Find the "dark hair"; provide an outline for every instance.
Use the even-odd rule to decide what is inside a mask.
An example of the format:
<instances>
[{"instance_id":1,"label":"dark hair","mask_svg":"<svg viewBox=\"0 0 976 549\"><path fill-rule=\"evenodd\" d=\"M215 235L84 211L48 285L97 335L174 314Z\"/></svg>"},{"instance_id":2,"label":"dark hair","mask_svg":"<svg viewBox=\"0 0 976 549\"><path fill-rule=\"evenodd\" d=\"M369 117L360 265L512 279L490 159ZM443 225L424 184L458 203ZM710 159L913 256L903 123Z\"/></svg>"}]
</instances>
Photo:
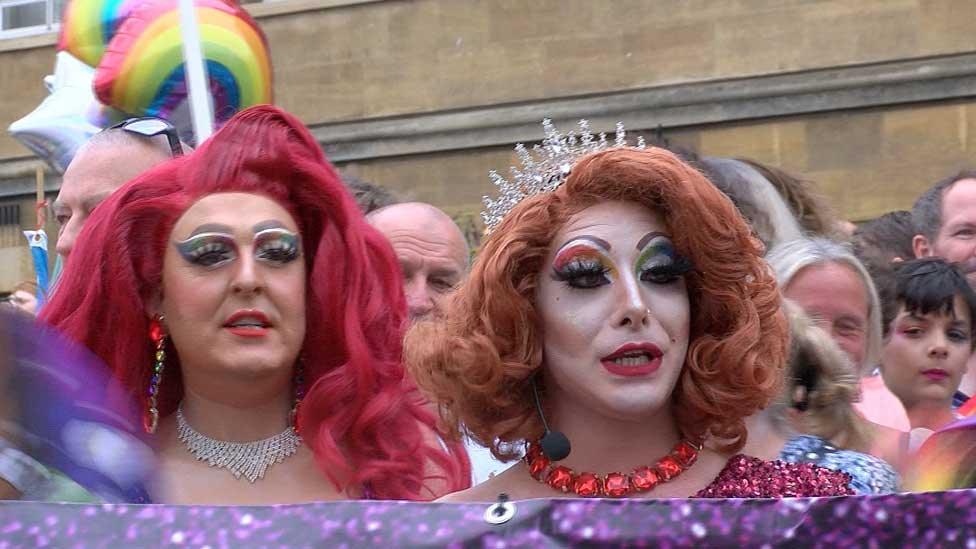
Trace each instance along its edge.
<instances>
[{"instance_id":1,"label":"dark hair","mask_svg":"<svg viewBox=\"0 0 976 549\"><path fill-rule=\"evenodd\" d=\"M962 272L955 266L940 258L932 257L908 261L898 264L891 272L890 279L886 282L882 291L884 334L888 335L893 321L901 309L920 316L932 313L954 316L954 300L957 295L963 298L970 313L970 340L976 345L976 296Z\"/></svg>"},{"instance_id":2,"label":"dark hair","mask_svg":"<svg viewBox=\"0 0 976 549\"><path fill-rule=\"evenodd\" d=\"M382 208L388 206L398 203L399 201L393 193L387 189L378 185L361 179L355 176L347 174L341 174L342 181L353 196L357 205L363 214L365 215Z\"/></svg>"},{"instance_id":3,"label":"dark hair","mask_svg":"<svg viewBox=\"0 0 976 549\"><path fill-rule=\"evenodd\" d=\"M912 213L902 210L890 212L862 224L855 230L852 236L853 251L865 265L873 277L879 271L885 271L893 268L892 262L896 257L906 260L914 257L912 239L916 233L912 220Z\"/></svg>"},{"instance_id":4,"label":"dark hair","mask_svg":"<svg viewBox=\"0 0 976 549\"><path fill-rule=\"evenodd\" d=\"M826 198L821 194L814 182L799 177L780 168L759 162L751 159L739 158L738 160L749 165L758 171L779 193L790 208L797 220L806 232L815 235L834 237L838 236L837 223L833 210L829 205Z\"/></svg>"},{"instance_id":5,"label":"dark hair","mask_svg":"<svg viewBox=\"0 0 976 549\"><path fill-rule=\"evenodd\" d=\"M945 192L957 182L964 179L976 179L976 170L966 169L939 181L921 195L913 205L911 212L915 234L920 234L926 237L930 242L934 241L942 224L942 198Z\"/></svg>"}]
</instances>

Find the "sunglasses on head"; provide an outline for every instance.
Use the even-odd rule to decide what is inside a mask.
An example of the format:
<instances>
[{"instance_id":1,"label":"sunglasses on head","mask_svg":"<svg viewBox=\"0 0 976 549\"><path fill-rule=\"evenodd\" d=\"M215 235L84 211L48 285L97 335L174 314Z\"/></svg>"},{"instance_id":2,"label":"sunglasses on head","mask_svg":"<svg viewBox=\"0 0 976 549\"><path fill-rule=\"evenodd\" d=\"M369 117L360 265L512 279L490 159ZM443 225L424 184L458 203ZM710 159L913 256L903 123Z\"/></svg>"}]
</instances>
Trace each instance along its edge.
<instances>
[{"instance_id":1,"label":"sunglasses on head","mask_svg":"<svg viewBox=\"0 0 976 549\"><path fill-rule=\"evenodd\" d=\"M106 129L119 129L146 137L154 137L161 134L165 135L168 141L173 157L183 156L183 151L176 128L166 120L154 117L139 117L137 118L129 118Z\"/></svg>"}]
</instances>

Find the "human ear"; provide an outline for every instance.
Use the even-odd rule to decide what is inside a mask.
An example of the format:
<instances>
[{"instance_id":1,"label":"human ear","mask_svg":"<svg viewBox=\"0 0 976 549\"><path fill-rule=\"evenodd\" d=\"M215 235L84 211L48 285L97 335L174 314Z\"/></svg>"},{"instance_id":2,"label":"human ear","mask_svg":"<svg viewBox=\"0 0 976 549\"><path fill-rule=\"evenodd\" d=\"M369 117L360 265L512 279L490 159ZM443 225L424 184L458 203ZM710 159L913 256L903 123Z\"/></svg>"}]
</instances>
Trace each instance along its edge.
<instances>
[{"instance_id":1,"label":"human ear","mask_svg":"<svg viewBox=\"0 0 976 549\"><path fill-rule=\"evenodd\" d=\"M929 257L934 255L927 237L920 234L913 236L912 245L915 256L917 258Z\"/></svg>"},{"instance_id":2,"label":"human ear","mask_svg":"<svg viewBox=\"0 0 976 549\"><path fill-rule=\"evenodd\" d=\"M163 315L163 308L162 303L163 297L161 288L154 289L152 294L144 303L145 314L151 319Z\"/></svg>"}]
</instances>

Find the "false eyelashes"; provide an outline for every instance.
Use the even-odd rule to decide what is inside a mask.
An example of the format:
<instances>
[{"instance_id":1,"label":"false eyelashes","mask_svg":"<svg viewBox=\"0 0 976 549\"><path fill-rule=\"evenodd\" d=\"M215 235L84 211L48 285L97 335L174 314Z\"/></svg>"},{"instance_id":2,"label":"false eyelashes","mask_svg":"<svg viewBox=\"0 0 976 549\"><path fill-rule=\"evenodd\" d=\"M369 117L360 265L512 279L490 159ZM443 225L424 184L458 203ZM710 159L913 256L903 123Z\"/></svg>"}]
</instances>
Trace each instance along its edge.
<instances>
[{"instance_id":1,"label":"false eyelashes","mask_svg":"<svg viewBox=\"0 0 976 549\"><path fill-rule=\"evenodd\" d=\"M558 267L553 268L553 278L576 288L594 288L610 283L613 270L612 266L605 264L600 258L583 256L572 259Z\"/></svg>"},{"instance_id":2,"label":"false eyelashes","mask_svg":"<svg viewBox=\"0 0 976 549\"><path fill-rule=\"evenodd\" d=\"M217 267L235 259L239 250L237 243L231 235L220 233L203 233L175 243L179 253L187 262L204 267ZM300 235L281 228L273 228L260 231L254 237L254 256L256 260L275 265L284 265L301 257L301 242Z\"/></svg>"},{"instance_id":3,"label":"false eyelashes","mask_svg":"<svg viewBox=\"0 0 976 549\"><path fill-rule=\"evenodd\" d=\"M212 267L228 262L236 257L236 244L231 236L218 233L203 233L175 243L177 249L181 256L189 263L206 267Z\"/></svg>"},{"instance_id":4,"label":"false eyelashes","mask_svg":"<svg viewBox=\"0 0 976 549\"><path fill-rule=\"evenodd\" d=\"M691 271L692 267L690 260L678 253L671 242L662 236L650 241L641 252L637 260L635 270L639 280L663 284L671 282Z\"/></svg>"},{"instance_id":5,"label":"false eyelashes","mask_svg":"<svg viewBox=\"0 0 976 549\"><path fill-rule=\"evenodd\" d=\"M289 263L301 257L301 245L300 236L285 229L275 228L261 231L255 235L255 256L260 260L283 264Z\"/></svg>"},{"instance_id":6,"label":"false eyelashes","mask_svg":"<svg viewBox=\"0 0 976 549\"><path fill-rule=\"evenodd\" d=\"M618 270L610 258L595 247L587 244L575 244L560 252L554 260L552 276L554 280L563 282L574 288L595 288L612 282ZM666 238L660 237L655 239L642 250L635 264L634 273L640 281L656 284L667 284L673 282L693 269L691 262L676 251L671 243Z\"/></svg>"},{"instance_id":7,"label":"false eyelashes","mask_svg":"<svg viewBox=\"0 0 976 549\"><path fill-rule=\"evenodd\" d=\"M672 282L693 270L693 266L689 260L683 256L676 255L667 263L651 265L639 272L639 278L643 281L664 284Z\"/></svg>"}]
</instances>

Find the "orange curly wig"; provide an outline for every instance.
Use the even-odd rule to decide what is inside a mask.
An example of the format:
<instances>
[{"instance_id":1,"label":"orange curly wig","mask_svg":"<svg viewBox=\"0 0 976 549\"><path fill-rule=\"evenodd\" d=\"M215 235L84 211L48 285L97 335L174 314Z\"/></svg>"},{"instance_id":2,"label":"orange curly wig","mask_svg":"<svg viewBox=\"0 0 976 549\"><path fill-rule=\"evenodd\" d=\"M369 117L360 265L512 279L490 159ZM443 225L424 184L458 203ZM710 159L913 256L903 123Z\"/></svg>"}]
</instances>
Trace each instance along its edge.
<instances>
[{"instance_id":1,"label":"orange curly wig","mask_svg":"<svg viewBox=\"0 0 976 549\"><path fill-rule=\"evenodd\" d=\"M573 167L569 178L554 192L529 197L518 204L486 239L468 278L448 302L443 320L419 323L408 332L405 355L415 381L441 406L442 418L457 430L461 428L501 460L516 458L521 441L540 438L544 430L534 406L530 379L543 366L542 337L533 294L554 236L573 214L602 201L637 202L663 215L677 250L695 266L685 277L691 306L690 345L672 400L677 427L685 437L717 437L721 450L733 452L741 449L747 437L744 419L766 405L780 387L788 346L788 327L773 274L762 258L762 246L729 199L714 187L702 174L662 148L616 148L584 156Z\"/></svg>"}]
</instances>

